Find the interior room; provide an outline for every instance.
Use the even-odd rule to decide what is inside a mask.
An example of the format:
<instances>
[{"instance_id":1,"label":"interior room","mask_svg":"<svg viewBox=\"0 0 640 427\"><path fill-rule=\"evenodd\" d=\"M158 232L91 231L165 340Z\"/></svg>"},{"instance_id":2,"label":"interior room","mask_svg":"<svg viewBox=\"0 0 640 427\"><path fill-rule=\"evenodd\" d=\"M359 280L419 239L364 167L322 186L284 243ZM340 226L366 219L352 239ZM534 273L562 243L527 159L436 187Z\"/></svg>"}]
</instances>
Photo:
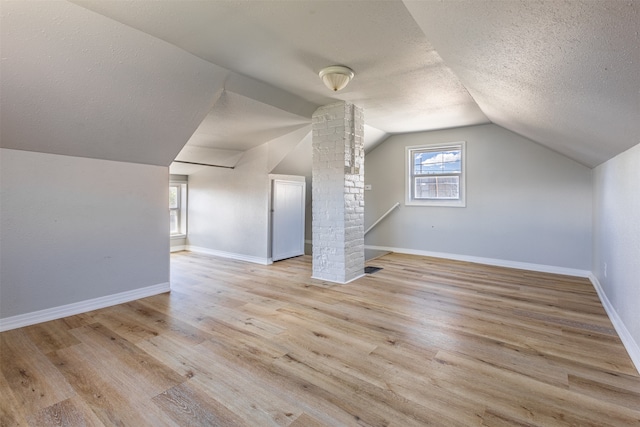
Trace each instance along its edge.
<instances>
[{"instance_id":1,"label":"interior room","mask_svg":"<svg viewBox=\"0 0 640 427\"><path fill-rule=\"evenodd\" d=\"M0 425L117 425L533 425L640 425L640 40L640 2L611 0L315 1L203 1L0 0L0 363Z\"/></svg>"}]
</instances>

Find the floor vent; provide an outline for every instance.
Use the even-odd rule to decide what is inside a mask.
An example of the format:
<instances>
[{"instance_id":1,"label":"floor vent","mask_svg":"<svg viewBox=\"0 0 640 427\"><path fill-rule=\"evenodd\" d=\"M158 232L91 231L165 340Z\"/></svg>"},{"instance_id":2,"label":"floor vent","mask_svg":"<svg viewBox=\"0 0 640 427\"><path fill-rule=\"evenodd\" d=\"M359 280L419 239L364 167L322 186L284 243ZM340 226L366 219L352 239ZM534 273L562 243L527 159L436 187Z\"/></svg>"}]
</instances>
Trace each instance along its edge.
<instances>
[{"instance_id":1,"label":"floor vent","mask_svg":"<svg viewBox=\"0 0 640 427\"><path fill-rule=\"evenodd\" d=\"M365 274L373 274L383 269L380 267L367 266L364 270Z\"/></svg>"}]
</instances>

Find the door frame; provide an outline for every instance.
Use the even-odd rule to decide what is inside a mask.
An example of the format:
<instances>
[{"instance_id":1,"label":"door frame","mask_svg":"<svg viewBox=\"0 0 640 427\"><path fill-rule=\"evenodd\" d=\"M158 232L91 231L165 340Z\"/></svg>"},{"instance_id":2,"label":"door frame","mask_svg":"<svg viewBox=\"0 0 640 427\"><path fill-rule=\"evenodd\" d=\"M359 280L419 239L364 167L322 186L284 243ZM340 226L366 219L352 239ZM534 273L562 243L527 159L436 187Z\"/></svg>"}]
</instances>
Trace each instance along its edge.
<instances>
[{"instance_id":1,"label":"door frame","mask_svg":"<svg viewBox=\"0 0 640 427\"><path fill-rule=\"evenodd\" d=\"M273 264L273 229L274 225L273 220L274 204L274 182L277 181L304 183L303 192L303 207L305 211L305 219L303 223L302 235L304 240L306 229L306 198L307 194L306 183L306 177L304 176L274 174L269 174L269 194L268 201L269 205L268 214L269 215L268 222L268 264ZM304 242L303 244L303 253L304 251Z\"/></svg>"}]
</instances>

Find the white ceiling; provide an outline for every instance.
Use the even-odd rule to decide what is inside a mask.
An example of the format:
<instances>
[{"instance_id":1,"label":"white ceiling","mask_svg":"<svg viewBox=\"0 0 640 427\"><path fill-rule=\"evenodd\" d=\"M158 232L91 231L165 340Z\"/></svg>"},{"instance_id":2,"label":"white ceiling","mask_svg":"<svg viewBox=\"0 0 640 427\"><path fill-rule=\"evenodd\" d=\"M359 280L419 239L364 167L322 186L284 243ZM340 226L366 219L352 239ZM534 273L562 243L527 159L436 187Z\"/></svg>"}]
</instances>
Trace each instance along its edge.
<instances>
[{"instance_id":1,"label":"white ceiling","mask_svg":"<svg viewBox=\"0 0 640 427\"><path fill-rule=\"evenodd\" d=\"M579 1L483 1L437 2L405 1L407 8L448 65L469 91L482 110L494 123L534 140L589 166L594 166L639 143L640 135L640 1L599 0Z\"/></svg>"},{"instance_id":2,"label":"white ceiling","mask_svg":"<svg viewBox=\"0 0 640 427\"><path fill-rule=\"evenodd\" d=\"M13 149L150 164L169 165L209 111L212 99L222 86L230 71L193 56L172 45L67 2L1 1L0 6L0 99L1 107L0 146Z\"/></svg>"},{"instance_id":3,"label":"white ceiling","mask_svg":"<svg viewBox=\"0 0 640 427\"><path fill-rule=\"evenodd\" d=\"M119 1L81 0L38 3L2 0L2 146L92 157L118 159L117 150L131 161L167 165L188 139L188 143L177 159L231 164L243 151L269 141L280 141L298 153L308 153L306 128L316 107L342 99L364 107L367 129L365 140L369 150L393 133L421 131L494 122L592 167L640 142L640 1L597 0L423 1ZM353 82L341 92L331 93L316 75L321 68L335 64L349 65L357 74ZM98 131L102 134L90 145L85 139ZM122 148L122 138L136 147L130 157L131 147ZM144 157L153 140L156 150ZM46 138L53 130L54 142Z\"/></svg>"},{"instance_id":4,"label":"white ceiling","mask_svg":"<svg viewBox=\"0 0 640 427\"><path fill-rule=\"evenodd\" d=\"M368 151L392 133L407 132L476 124L489 122L458 79L445 65L400 1L364 2L262 2L258 1L240 2L206 1L184 2L109 2L88 0L76 3L159 38L220 66L262 82L310 102L316 107L340 100L350 101L364 108L368 130L365 134L365 144ZM272 99L255 100L254 93L248 89L243 102L217 102L202 127L217 129L217 136L210 133L206 145L197 133L188 144L229 149L232 145L250 148L276 136L287 127L292 117L286 114L276 119L277 111L265 104L273 103ZM318 76L319 69L332 64L345 64L356 70L356 77L346 89L338 93L332 93L324 86ZM308 123L312 112L301 114Z\"/></svg>"},{"instance_id":5,"label":"white ceiling","mask_svg":"<svg viewBox=\"0 0 640 427\"><path fill-rule=\"evenodd\" d=\"M309 125L308 119L277 109L277 108L231 92L223 91L221 95L197 129L191 139L196 145L204 147L245 151L255 147L275 138Z\"/></svg>"}]
</instances>

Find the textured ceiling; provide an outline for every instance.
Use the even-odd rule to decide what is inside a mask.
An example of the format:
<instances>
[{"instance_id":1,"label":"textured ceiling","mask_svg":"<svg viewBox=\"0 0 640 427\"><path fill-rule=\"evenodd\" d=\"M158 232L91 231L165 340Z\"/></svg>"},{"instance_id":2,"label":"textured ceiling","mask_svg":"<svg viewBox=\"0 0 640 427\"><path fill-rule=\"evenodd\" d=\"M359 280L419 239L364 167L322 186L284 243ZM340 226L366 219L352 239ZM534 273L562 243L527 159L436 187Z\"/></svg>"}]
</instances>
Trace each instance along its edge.
<instances>
[{"instance_id":1,"label":"textured ceiling","mask_svg":"<svg viewBox=\"0 0 640 427\"><path fill-rule=\"evenodd\" d=\"M453 73L443 62L400 1L284 2L222 2L202 1L180 2L111 2L78 0L76 3L157 37L211 62L289 93L318 106L341 100L350 101L364 108L366 122L371 130L364 135L367 149L372 148L390 133L408 132L484 123L488 120ZM217 105L208 117L210 123L227 122L222 127L240 129L259 116L263 108L256 105L252 113L246 104L243 108ZM356 71L356 77L346 89L338 93L329 92L318 77L319 69L336 63L348 65ZM274 95L259 101L273 105L279 97ZM276 128L285 128L276 119L266 116ZM245 89L244 96L256 99L253 91ZM227 139L219 141L226 148L234 141ZM308 119L311 113L299 112ZM189 144L201 144L195 138Z\"/></svg>"},{"instance_id":2,"label":"textured ceiling","mask_svg":"<svg viewBox=\"0 0 640 427\"><path fill-rule=\"evenodd\" d=\"M168 164L188 139L188 145L179 157L205 157L231 163L241 152L270 140L292 148L291 138L303 138L296 147L302 147L312 112L319 106L339 100L354 102L365 110L367 148L371 149L389 134L438 129L492 122L525 136L592 167L640 142L640 1L597 0L429 1L104 1L92 0L33 2L2 0L2 147L156 164ZM347 88L335 94L326 89L316 74L322 67L340 63L354 68L357 76Z\"/></svg>"},{"instance_id":3,"label":"textured ceiling","mask_svg":"<svg viewBox=\"0 0 640 427\"><path fill-rule=\"evenodd\" d=\"M1 61L0 101L1 105L0 145L4 148L161 165L168 165L176 155L208 112L212 98L228 73L225 69L193 56L176 47L66 2L3 2L0 43Z\"/></svg>"},{"instance_id":4,"label":"textured ceiling","mask_svg":"<svg viewBox=\"0 0 640 427\"><path fill-rule=\"evenodd\" d=\"M549 147L588 166L594 166L639 143L640 136L640 1L546 1L512 0L508 1L472 1L440 2L404 1L408 9L447 64L459 78L491 121Z\"/></svg>"},{"instance_id":5,"label":"textured ceiling","mask_svg":"<svg viewBox=\"0 0 640 427\"><path fill-rule=\"evenodd\" d=\"M244 151L255 147L283 135L309 125L309 120L283 111L271 106L231 92L224 91L209 112L207 116L194 133L192 140L197 140L196 145L205 147Z\"/></svg>"},{"instance_id":6,"label":"textured ceiling","mask_svg":"<svg viewBox=\"0 0 640 427\"><path fill-rule=\"evenodd\" d=\"M97 0L79 1L77 3L169 42L213 63L295 94L320 106L336 99L348 100L364 108L367 123L386 132L403 132L488 122L486 118L457 78L444 64L404 6L401 1L340 1L288 2L274 1L106 2ZM356 71L357 77L344 91L336 94L327 91L318 77L319 69L336 63L348 65Z\"/></svg>"}]
</instances>

